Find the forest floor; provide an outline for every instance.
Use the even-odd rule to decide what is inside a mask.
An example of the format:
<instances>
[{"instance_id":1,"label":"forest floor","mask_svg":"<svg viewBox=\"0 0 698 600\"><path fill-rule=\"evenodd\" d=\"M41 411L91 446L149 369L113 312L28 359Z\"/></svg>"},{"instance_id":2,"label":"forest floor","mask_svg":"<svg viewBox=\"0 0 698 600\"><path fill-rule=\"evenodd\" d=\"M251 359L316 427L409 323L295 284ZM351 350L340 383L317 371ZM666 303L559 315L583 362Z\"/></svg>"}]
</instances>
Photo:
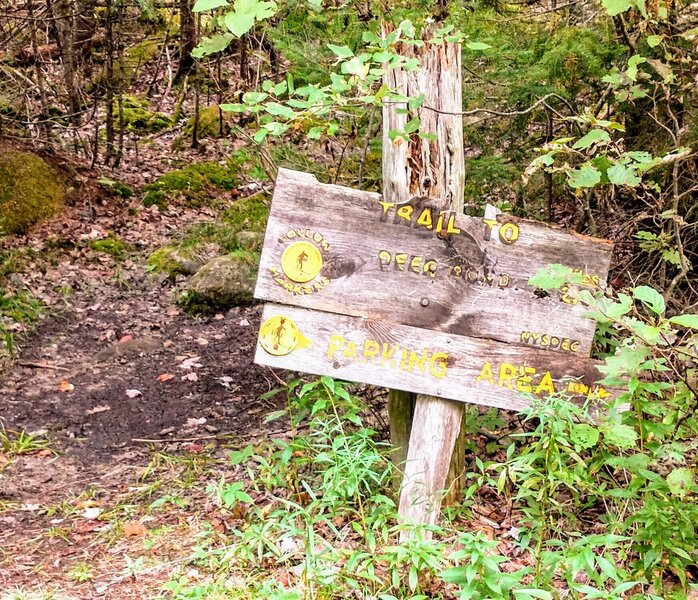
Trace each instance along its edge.
<instances>
[{"instance_id":1,"label":"forest floor","mask_svg":"<svg viewBox=\"0 0 698 600\"><path fill-rule=\"evenodd\" d=\"M69 207L59 218L44 225L29 238L13 240L16 250L46 253L50 241L59 235L69 249L53 254L53 264L43 263L12 277L49 305L48 314L32 334L20 342L19 360L0 379L0 432L34 432L36 438L0 450L0 598L107 598L120 599L155 597L176 567L187 559L198 524L214 506L204 488L220 479L228 450L244 446L265 434L262 417L279 406L259 397L282 384L278 374L252 363L260 313L259 306L241 307L205 317L193 317L179 310L175 301L184 284L146 273L146 255L193 223L213 215L179 207L133 211L138 199L86 210L84 205ZM122 261L76 242L100 237L113 230L135 249Z\"/></svg>"}]
</instances>

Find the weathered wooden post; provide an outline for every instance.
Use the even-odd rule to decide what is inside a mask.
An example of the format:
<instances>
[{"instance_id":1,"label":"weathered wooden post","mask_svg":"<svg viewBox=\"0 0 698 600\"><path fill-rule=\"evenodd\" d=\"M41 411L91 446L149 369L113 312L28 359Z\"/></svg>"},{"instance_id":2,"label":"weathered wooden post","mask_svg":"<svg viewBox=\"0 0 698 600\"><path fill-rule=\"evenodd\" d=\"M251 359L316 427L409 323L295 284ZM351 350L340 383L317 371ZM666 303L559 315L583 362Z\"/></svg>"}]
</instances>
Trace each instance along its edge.
<instances>
[{"instance_id":1,"label":"weathered wooden post","mask_svg":"<svg viewBox=\"0 0 698 600\"><path fill-rule=\"evenodd\" d=\"M463 213L465 168L463 144L462 103L461 44L444 42L438 45L429 42L436 28L433 24L424 33L424 46L403 45L400 52L409 58L417 58L421 67L414 72L398 68L387 72L384 82L390 90L411 98L424 97L423 107L409 112L405 103L385 103L383 110L383 198L400 205L415 197L427 197L439 203L438 210ZM461 427L464 408L462 404L428 396L418 396L413 405L413 395L391 389L389 404L389 417L395 464L405 472L401 487L399 512L402 517L413 522L436 523L442 501L442 492L449 487L449 500L456 500L459 494L459 479L464 466L464 435ZM402 138L391 139L390 131L404 131L407 123L414 118L420 118L420 132L436 135L435 139L423 139L414 134L407 142ZM421 302L434 301L426 296ZM412 422L419 424L413 429Z\"/></svg>"}]
</instances>

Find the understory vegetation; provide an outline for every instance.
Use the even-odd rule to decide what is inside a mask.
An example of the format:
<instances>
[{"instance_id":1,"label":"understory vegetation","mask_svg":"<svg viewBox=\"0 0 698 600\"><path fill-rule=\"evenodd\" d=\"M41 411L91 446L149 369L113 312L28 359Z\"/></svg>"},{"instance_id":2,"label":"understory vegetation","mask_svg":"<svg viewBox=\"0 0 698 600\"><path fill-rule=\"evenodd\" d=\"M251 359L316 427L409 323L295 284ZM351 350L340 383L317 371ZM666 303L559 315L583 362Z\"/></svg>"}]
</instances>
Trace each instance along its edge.
<instances>
[{"instance_id":1,"label":"understory vegetation","mask_svg":"<svg viewBox=\"0 0 698 600\"><path fill-rule=\"evenodd\" d=\"M44 301L22 282L22 275L43 270L52 251L73 258L90 250L119 276L119 261L140 259L144 281L174 286L215 258L236 262L247 287L231 304L249 304L275 175L282 166L310 172L323 182L381 191L382 102L400 103L417 112L424 99L399 97L381 82L386 69L417 67L404 57L405 48L427 43L463 43L463 109L466 161L465 211L481 217L488 202L509 213L611 240L615 245L609 285L575 293L598 325L593 354L603 362L604 384L622 392L612 406L577 405L560 395L537 401L523 413L467 408L468 455L461 503L445 508L440 526L400 524L396 504L400 465L394 466L382 412L371 391L328 378L291 380L267 395L286 394L287 410L267 416L270 428L282 422L282 434L232 450L223 468L194 445L188 482L167 490L154 473L171 458L154 449L152 470L142 474L131 497L102 520L118 523L103 535L109 549L126 522L181 509L196 537L176 549L187 555L159 563L149 553L171 530L149 534L118 578L133 580L167 569L152 596L166 599L373 600L689 599L698 597L698 418L698 287L698 188L696 88L698 9L695 3L633 0L527 1L477 0L453 3L447 16L440 11L444 3L240 0L0 2L0 134L13 142L0 156L0 371L18 354L18 341L47 311ZM32 228L60 212L70 186L69 207L87 227L80 240L49 236L39 251L31 247ZM0 457L9 464L26 455L51 449L48 437L6 429L0 419ZM557 264L530 280L541 291L579 286L576 276ZM170 229L158 243L129 238L128 218L141 216ZM230 305L209 305L193 292L177 288L172 301L193 312L223 313ZM392 144L432 135L413 117L402 131L386 132ZM80 561L68 574L70 580L89 585L95 565ZM97 211L122 219L120 230L92 228ZM197 486L205 488L205 515L193 500ZM58 519L77 512L76 502L55 510ZM180 227L179 215L196 210L200 217ZM54 296L67 295L59 283L48 283ZM90 170L79 172L63 154ZM69 537L58 525L50 535Z\"/></svg>"}]
</instances>

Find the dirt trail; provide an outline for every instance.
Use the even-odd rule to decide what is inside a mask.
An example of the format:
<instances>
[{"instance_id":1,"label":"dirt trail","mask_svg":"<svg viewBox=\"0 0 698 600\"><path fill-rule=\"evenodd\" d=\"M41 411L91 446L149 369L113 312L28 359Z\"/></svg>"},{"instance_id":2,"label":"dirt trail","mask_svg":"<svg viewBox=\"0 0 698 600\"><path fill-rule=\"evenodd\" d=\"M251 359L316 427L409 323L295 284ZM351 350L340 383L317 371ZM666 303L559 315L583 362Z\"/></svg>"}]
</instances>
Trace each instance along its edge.
<instances>
[{"instance_id":1,"label":"dirt trail","mask_svg":"<svg viewBox=\"0 0 698 600\"><path fill-rule=\"evenodd\" d=\"M47 432L52 451L24 455L0 462L0 600L7 589L34 587L37 581L49 585L66 576L67 565L78 556L89 557L92 539L85 536L86 521L99 531L104 523L87 520L80 502L62 539L50 539L45 536L56 528L57 505L70 503L87 489L99 489L100 506L126 489L159 449L182 454L209 452L221 440L228 448L263 435L262 418L277 407L273 400L259 401L259 396L281 384L276 373L252 364L260 313L259 306L234 308L228 312L197 318L181 312L174 301L184 285L147 274L143 267L148 250L162 243L188 220L186 214L158 215L145 211L142 219L131 219L123 235L145 248L125 261L115 261L112 257L84 251L70 256L47 271L21 274L16 278L43 297L54 296L52 313L22 345L19 362L0 378L0 417L6 430ZM75 214L47 227L42 233L72 230L75 238L100 228L99 222L87 224ZM111 594L97 593L93 586L67 598L111 597L115 598L148 597L138 585L131 596L120 584ZM69 288L73 291L60 302L55 301L56 291ZM114 227L113 216L106 214L104 226ZM159 440L153 446L143 440ZM45 574L37 580L37 568ZM36 238L26 244L40 245Z\"/></svg>"}]
</instances>

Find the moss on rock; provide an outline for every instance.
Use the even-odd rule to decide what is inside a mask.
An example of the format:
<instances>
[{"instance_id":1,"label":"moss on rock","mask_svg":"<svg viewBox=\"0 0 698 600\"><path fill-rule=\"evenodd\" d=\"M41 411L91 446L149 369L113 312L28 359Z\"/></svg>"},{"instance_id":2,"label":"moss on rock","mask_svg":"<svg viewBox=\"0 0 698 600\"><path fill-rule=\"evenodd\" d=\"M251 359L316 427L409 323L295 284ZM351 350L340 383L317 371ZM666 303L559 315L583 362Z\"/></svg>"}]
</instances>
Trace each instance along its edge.
<instances>
[{"instance_id":1,"label":"moss on rock","mask_svg":"<svg viewBox=\"0 0 698 600\"><path fill-rule=\"evenodd\" d=\"M98 240L94 240L89 243L90 248L97 252L111 255L114 259L119 260L124 259L127 252L131 251L134 248L129 244L116 237L111 236L106 238Z\"/></svg>"},{"instance_id":2,"label":"moss on rock","mask_svg":"<svg viewBox=\"0 0 698 600\"><path fill-rule=\"evenodd\" d=\"M11 149L0 151L0 229L7 233L24 233L33 225L56 214L62 204L66 190L62 177L45 161L35 154Z\"/></svg>"},{"instance_id":3,"label":"moss on rock","mask_svg":"<svg viewBox=\"0 0 698 600\"><path fill-rule=\"evenodd\" d=\"M123 114L124 124L127 130L140 133L154 133L170 127L173 123L171 118L167 114L149 111L149 101L133 96L125 96L122 101L123 105ZM115 102L115 107L114 112L118 115L118 107Z\"/></svg>"},{"instance_id":4,"label":"moss on rock","mask_svg":"<svg viewBox=\"0 0 698 600\"><path fill-rule=\"evenodd\" d=\"M156 205L163 209L171 200L184 199L189 206L201 206L211 194L217 190L229 191L235 188L237 184L237 180L231 169L214 162L204 162L195 164L164 174L152 183L143 187L146 193L143 200L145 206Z\"/></svg>"},{"instance_id":5,"label":"moss on rock","mask_svg":"<svg viewBox=\"0 0 698 600\"><path fill-rule=\"evenodd\" d=\"M237 201L228 209L223 213L222 218L223 221L232 233L237 234L243 231L264 232L269 214L269 206L264 194L260 193Z\"/></svg>"},{"instance_id":6,"label":"moss on rock","mask_svg":"<svg viewBox=\"0 0 698 600\"><path fill-rule=\"evenodd\" d=\"M218 106L211 106L199 111L198 124L195 116L188 119L182 130L182 135L176 138L173 142L173 149L179 149L183 147L193 139L194 128L197 124L197 139L201 140L206 138L219 139L227 135L230 131L230 127L229 122L231 117L231 113L221 112ZM222 115L222 128L221 125L221 113Z\"/></svg>"}]
</instances>

